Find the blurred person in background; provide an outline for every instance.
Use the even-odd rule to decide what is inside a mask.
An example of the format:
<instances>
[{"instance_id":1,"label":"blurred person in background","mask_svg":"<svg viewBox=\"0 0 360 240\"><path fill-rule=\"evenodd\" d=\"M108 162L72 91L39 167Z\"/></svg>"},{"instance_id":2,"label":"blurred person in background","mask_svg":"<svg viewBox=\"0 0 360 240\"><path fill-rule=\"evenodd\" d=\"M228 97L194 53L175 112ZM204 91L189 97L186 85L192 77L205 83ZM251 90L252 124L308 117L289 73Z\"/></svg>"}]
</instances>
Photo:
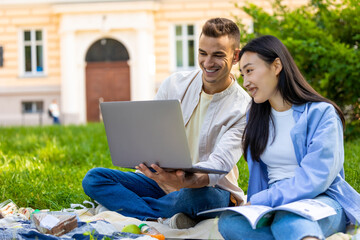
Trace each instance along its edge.
<instances>
[{"instance_id":1,"label":"blurred person in background","mask_svg":"<svg viewBox=\"0 0 360 240\"><path fill-rule=\"evenodd\" d=\"M53 124L60 124L59 115L60 117L60 112L59 107L57 103L57 100L55 99L54 98L49 106L48 110L49 114L49 116L51 116L53 120Z\"/></svg>"}]
</instances>

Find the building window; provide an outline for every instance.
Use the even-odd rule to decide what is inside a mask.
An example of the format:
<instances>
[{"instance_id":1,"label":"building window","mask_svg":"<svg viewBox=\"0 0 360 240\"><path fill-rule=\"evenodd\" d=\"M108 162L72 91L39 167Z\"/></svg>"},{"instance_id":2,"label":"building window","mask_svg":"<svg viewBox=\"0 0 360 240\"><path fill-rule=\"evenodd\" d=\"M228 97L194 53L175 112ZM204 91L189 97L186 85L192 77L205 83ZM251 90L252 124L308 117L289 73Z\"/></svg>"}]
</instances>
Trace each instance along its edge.
<instances>
[{"instance_id":1,"label":"building window","mask_svg":"<svg viewBox=\"0 0 360 240\"><path fill-rule=\"evenodd\" d=\"M43 101L35 101L29 102L31 101L27 102L22 102L22 113L43 113Z\"/></svg>"},{"instance_id":2,"label":"building window","mask_svg":"<svg viewBox=\"0 0 360 240\"><path fill-rule=\"evenodd\" d=\"M44 43L43 38L44 40L43 31L41 30L24 30L22 35L23 45L23 73L25 76L40 75L44 75Z\"/></svg>"},{"instance_id":3,"label":"building window","mask_svg":"<svg viewBox=\"0 0 360 240\"><path fill-rule=\"evenodd\" d=\"M175 25L174 31L175 33L175 62L176 70L185 69L191 69L195 67L196 63L195 58L196 60L195 41L195 26L190 24L183 24L181 25Z\"/></svg>"}]
</instances>

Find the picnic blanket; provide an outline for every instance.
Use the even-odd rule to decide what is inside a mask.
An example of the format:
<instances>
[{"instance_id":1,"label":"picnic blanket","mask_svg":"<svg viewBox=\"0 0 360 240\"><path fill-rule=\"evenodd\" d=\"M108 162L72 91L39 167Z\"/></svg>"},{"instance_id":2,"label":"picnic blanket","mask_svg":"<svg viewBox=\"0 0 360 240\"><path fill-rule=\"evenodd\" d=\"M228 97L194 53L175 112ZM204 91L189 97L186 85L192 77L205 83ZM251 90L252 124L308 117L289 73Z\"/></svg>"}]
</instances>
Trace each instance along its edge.
<instances>
[{"instance_id":1,"label":"picnic blanket","mask_svg":"<svg viewBox=\"0 0 360 240\"><path fill-rule=\"evenodd\" d=\"M172 229L167 225L152 221L141 221L135 218L126 217L116 212L110 211L105 211L93 216L90 212L81 213L79 212L79 218L83 221L93 221L99 219L103 219L112 224L119 232L125 226L129 224L134 224L138 225L144 223L155 228L167 238L190 239L223 239L221 235L217 229L217 219L210 219L204 220L197 224L195 227L187 229Z\"/></svg>"},{"instance_id":2,"label":"picnic blanket","mask_svg":"<svg viewBox=\"0 0 360 240\"><path fill-rule=\"evenodd\" d=\"M79 210L74 210L78 217L78 227L70 232L59 237L56 237L52 235L40 233L29 220L22 220L15 216L8 216L0 220L0 240L5 239L26 239L24 240L33 239L45 240L64 239L77 239L81 240L96 239L136 239L140 240L155 239L149 236L126 233L122 233L121 231L123 227L129 224L134 224L138 225L144 223L156 228L160 232L167 238L188 239L223 239L217 229L217 219L209 219L202 221L192 228L179 230L169 228L167 225L155 222L149 221L144 222L134 218L126 217L116 212L110 211L105 211L95 215L93 209L84 208ZM360 229L351 229L348 234L338 233L327 238L327 240L360 240Z\"/></svg>"},{"instance_id":3,"label":"picnic blanket","mask_svg":"<svg viewBox=\"0 0 360 240\"><path fill-rule=\"evenodd\" d=\"M192 228L179 230L180 229L172 229L168 226L160 223L154 222L149 221L145 223L156 228L160 232L165 235L166 238L191 239L223 239L221 235L218 231L218 227L217 225L218 219L208 219L202 221ZM117 229L120 231L125 225L130 224L140 224L144 222L134 218L126 217L116 212L109 211L105 211L100 213L96 215L93 215L88 212L80 215L80 219L87 220L94 220L100 218L104 219L109 222ZM348 233L337 233L325 239L328 240L360 240L360 228L357 229L353 226L348 229Z\"/></svg>"}]
</instances>

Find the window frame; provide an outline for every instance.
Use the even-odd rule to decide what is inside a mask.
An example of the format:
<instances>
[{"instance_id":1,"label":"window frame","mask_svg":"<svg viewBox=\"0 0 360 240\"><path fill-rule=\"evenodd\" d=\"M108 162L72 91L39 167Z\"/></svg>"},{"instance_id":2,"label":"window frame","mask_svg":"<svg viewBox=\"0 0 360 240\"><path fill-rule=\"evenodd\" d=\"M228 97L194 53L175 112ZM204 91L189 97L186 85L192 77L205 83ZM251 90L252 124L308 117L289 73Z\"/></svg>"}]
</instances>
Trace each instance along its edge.
<instances>
[{"instance_id":1,"label":"window frame","mask_svg":"<svg viewBox=\"0 0 360 240\"><path fill-rule=\"evenodd\" d=\"M37 100L31 101L33 100L26 101L28 100L24 100L22 101L21 102L21 113L24 114L43 114L44 112L44 101L42 100ZM25 104L29 103L31 104L31 111L26 111ZM40 107L41 105L41 108L38 108L38 103Z\"/></svg>"},{"instance_id":2,"label":"window frame","mask_svg":"<svg viewBox=\"0 0 360 240\"><path fill-rule=\"evenodd\" d=\"M170 62L171 66L170 67L171 71L180 71L193 70L197 68L198 68L198 32L198 24L194 23L190 23L189 22L185 23L174 23L170 29L171 33L170 34L171 38L170 39L171 56L170 57L171 61ZM177 66L177 55L176 42L181 39L183 49L182 54L183 62L182 66ZM189 54L188 41L193 39L194 43L194 66L189 66ZM181 26L182 30L182 35L180 36L176 36L176 28L177 26ZM189 26L193 26L194 30L193 35L188 35L187 27Z\"/></svg>"},{"instance_id":3,"label":"window frame","mask_svg":"<svg viewBox=\"0 0 360 240\"><path fill-rule=\"evenodd\" d=\"M35 28L24 28L19 30L19 39L20 45L19 49L20 63L19 65L20 77L26 78L39 77L43 77L47 75L46 46L46 38L47 34L44 28L40 28L33 27ZM37 56L36 47L38 46L42 46L42 59L43 71L39 72L36 70L37 60ZM30 45L31 53L31 71L27 72L25 68L26 68L25 63L26 65L25 56L25 47ZM26 41L24 35L26 31L30 31L30 41ZM42 40L36 40L36 31L40 31L42 35Z\"/></svg>"}]
</instances>

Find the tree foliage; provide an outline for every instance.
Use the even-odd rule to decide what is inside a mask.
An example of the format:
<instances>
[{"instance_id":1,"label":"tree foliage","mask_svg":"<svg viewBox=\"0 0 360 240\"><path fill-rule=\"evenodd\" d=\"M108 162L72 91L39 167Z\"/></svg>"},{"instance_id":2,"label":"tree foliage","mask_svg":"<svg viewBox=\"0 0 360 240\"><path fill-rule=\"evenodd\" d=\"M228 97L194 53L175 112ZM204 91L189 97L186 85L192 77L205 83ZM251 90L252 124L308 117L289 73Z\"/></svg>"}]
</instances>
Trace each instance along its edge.
<instances>
[{"instance_id":1,"label":"tree foliage","mask_svg":"<svg viewBox=\"0 0 360 240\"><path fill-rule=\"evenodd\" d=\"M249 27L242 24L241 19L237 17L237 21L242 33L241 44L243 45L251 39L258 36L269 34L278 37L288 48L301 71L309 83L322 95L334 101L341 107L345 114L347 121L346 134L348 137L356 135L360 133L360 56L359 48L360 42L360 5L358 0L313 0L308 5L292 10L282 4L280 0L276 0L273 5L271 14L260 7L253 4L246 4L242 9L253 18L253 31L249 33Z\"/></svg>"}]
</instances>

